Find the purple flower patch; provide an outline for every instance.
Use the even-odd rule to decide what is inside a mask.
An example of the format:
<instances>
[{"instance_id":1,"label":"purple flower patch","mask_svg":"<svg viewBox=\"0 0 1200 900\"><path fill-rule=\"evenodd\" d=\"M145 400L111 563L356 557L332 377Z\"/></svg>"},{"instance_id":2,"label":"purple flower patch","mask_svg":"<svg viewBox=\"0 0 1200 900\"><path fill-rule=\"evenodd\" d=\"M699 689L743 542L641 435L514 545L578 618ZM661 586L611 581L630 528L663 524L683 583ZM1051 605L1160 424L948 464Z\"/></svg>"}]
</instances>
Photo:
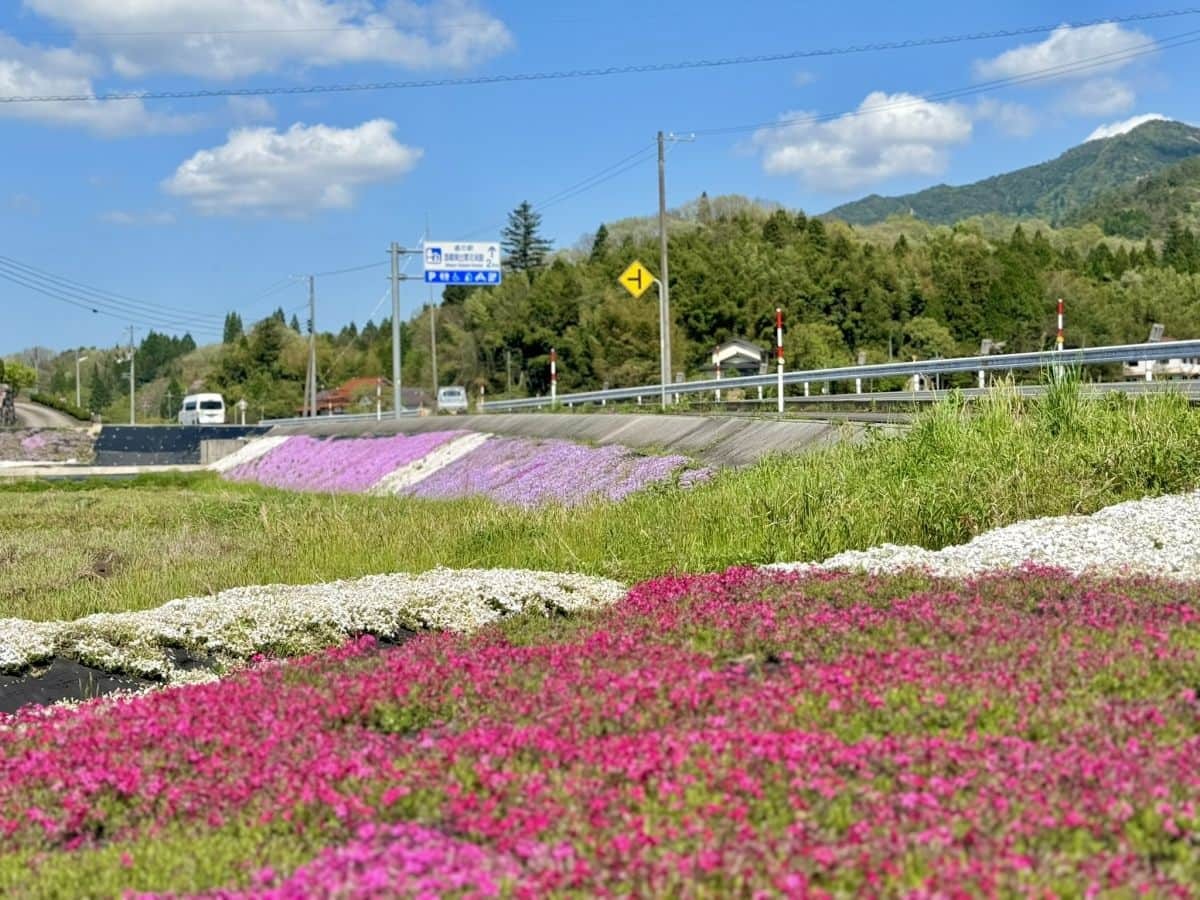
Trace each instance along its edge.
<instances>
[{"instance_id":1,"label":"purple flower patch","mask_svg":"<svg viewBox=\"0 0 1200 900\"><path fill-rule=\"evenodd\" d=\"M455 430L414 435L397 435L385 437L339 438L319 438L307 436L293 436L265 455L232 470L225 477L234 481L250 481L277 488L315 492L364 492L386 475L427 455L439 446L464 433Z\"/></svg>"},{"instance_id":2,"label":"purple flower patch","mask_svg":"<svg viewBox=\"0 0 1200 900\"><path fill-rule=\"evenodd\" d=\"M559 440L538 441L518 438L492 438L475 450L406 490L410 496L432 499L448 499L482 495L503 503L526 507L555 503L572 507L593 499L620 500L632 493L670 478L690 461L683 456L640 456L621 446L590 447Z\"/></svg>"}]
</instances>

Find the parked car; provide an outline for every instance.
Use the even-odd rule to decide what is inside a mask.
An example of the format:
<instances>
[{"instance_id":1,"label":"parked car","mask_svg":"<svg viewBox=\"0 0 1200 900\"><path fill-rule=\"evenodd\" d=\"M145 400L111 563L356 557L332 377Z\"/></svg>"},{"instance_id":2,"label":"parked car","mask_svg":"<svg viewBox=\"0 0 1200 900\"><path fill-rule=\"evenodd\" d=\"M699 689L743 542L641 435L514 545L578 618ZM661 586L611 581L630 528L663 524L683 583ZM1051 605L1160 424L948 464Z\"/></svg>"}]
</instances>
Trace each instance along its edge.
<instances>
[{"instance_id":1,"label":"parked car","mask_svg":"<svg viewBox=\"0 0 1200 900\"><path fill-rule=\"evenodd\" d=\"M461 412L467 412L469 407L467 393L464 387L458 386L439 387L437 394L437 411L454 414Z\"/></svg>"},{"instance_id":2,"label":"parked car","mask_svg":"<svg viewBox=\"0 0 1200 900\"><path fill-rule=\"evenodd\" d=\"M226 423L226 408L222 395L213 393L186 395L179 416L179 423L184 426L207 425L222 425Z\"/></svg>"}]
</instances>

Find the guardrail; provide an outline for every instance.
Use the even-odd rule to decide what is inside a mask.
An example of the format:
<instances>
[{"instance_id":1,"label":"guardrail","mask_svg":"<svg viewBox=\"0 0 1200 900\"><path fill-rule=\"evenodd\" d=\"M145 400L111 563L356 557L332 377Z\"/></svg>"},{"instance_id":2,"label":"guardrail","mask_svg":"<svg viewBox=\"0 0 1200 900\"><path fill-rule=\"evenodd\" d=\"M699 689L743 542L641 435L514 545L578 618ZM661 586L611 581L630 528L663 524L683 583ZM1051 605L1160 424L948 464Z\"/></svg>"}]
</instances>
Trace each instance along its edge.
<instances>
[{"instance_id":1,"label":"guardrail","mask_svg":"<svg viewBox=\"0 0 1200 900\"><path fill-rule=\"evenodd\" d=\"M384 421L392 421L396 418L391 411L384 411L381 416L373 412L368 414L324 414L316 416L308 416L261 420L259 424L266 426L277 426L298 425L334 421L345 423ZM403 409L400 415L406 418L420 416L419 410Z\"/></svg>"},{"instance_id":2,"label":"guardrail","mask_svg":"<svg viewBox=\"0 0 1200 900\"><path fill-rule=\"evenodd\" d=\"M1151 360L1200 358L1200 339L1165 343L1146 343L1057 351L1047 351L841 367L816 370L784 372L784 385L822 384L859 379L942 375L969 372L1006 371L1136 362ZM735 389L775 387L778 382L778 374L758 375L667 384L666 393L670 395L705 393ZM555 404L566 406L661 397L663 390L661 383L641 386L557 395ZM553 405L550 396L485 401L480 408L485 412L501 412L544 408ZM339 421L346 421L351 417L339 417Z\"/></svg>"}]
</instances>

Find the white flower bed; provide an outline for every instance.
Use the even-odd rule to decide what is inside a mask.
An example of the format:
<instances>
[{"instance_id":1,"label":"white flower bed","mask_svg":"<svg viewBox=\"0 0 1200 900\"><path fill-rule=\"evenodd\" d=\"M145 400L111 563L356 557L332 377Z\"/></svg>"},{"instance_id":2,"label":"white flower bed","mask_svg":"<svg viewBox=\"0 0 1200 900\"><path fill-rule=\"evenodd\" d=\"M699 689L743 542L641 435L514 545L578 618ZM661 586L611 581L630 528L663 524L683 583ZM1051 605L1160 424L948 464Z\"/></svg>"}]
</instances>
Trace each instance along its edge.
<instances>
[{"instance_id":1,"label":"white flower bed","mask_svg":"<svg viewBox=\"0 0 1200 900\"><path fill-rule=\"evenodd\" d=\"M259 653L282 656L302 655L339 643L349 635L366 632L388 639L409 630L432 629L469 632L509 616L525 613L547 615L599 608L619 601L626 589L615 581L579 575L512 570L436 570L417 575L391 574L312 585L270 585L230 589L211 596L174 600L154 610L116 614L97 614L71 622L34 622L12 619L0 620L0 672L18 672L59 655L98 668L175 682L211 678L209 671L182 671L173 662L168 650L180 647L193 657L209 658L221 669L239 665Z\"/></svg>"},{"instance_id":2,"label":"white flower bed","mask_svg":"<svg viewBox=\"0 0 1200 900\"><path fill-rule=\"evenodd\" d=\"M491 435L484 433L471 433L455 439L437 448L427 455L384 476L370 489L369 493L380 495L395 494L421 481L471 452L488 440Z\"/></svg>"},{"instance_id":3,"label":"white flower bed","mask_svg":"<svg viewBox=\"0 0 1200 900\"><path fill-rule=\"evenodd\" d=\"M267 454L276 447L288 440L288 436L265 436L251 440L230 455L224 457L209 465L209 469L220 473L224 473Z\"/></svg>"},{"instance_id":4,"label":"white flower bed","mask_svg":"<svg viewBox=\"0 0 1200 900\"><path fill-rule=\"evenodd\" d=\"M1090 516L1066 516L1030 520L982 534L965 544L934 551L912 546L885 545L865 551L847 551L819 563L776 564L767 568L786 571L845 570L884 573L917 568L947 577L966 577L993 571L1018 568L1028 562L1060 568L1073 573L1091 572L1115 575L1151 575L1180 580L1200 580L1200 492L1124 502L1101 510Z\"/></svg>"}]
</instances>

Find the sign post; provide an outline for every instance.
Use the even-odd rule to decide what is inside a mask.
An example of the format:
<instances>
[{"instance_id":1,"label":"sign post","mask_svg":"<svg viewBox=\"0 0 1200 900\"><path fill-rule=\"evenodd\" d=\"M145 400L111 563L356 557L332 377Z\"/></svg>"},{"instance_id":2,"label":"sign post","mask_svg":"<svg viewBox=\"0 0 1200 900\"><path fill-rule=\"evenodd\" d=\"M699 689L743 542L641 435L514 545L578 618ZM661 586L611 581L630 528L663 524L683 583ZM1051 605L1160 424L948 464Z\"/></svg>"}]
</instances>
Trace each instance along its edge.
<instances>
[{"instance_id":1,"label":"sign post","mask_svg":"<svg viewBox=\"0 0 1200 900\"><path fill-rule=\"evenodd\" d=\"M425 281L430 284L489 285L498 285L502 283L501 252L499 242L457 242L425 241L423 247Z\"/></svg>"},{"instance_id":2,"label":"sign post","mask_svg":"<svg viewBox=\"0 0 1200 900\"><path fill-rule=\"evenodd\" d=\"M636 299L640 298L652 284L657 285L658 289L660 312L660 364L661 406L665 409L667 405L667 386L670 380L670 375L668 354L669 326L665 306L664 287L640 261L635 260L621 275L617 281Z\"/></svg>"},{"instance_id":3,"label":"sign post","mask_svg":"<svg viewBox=\"0 0 1200 900\"><path fill-rule=\"evenodd\" d=\"M783 314L781 308L776 308L776 349L777 371L777 412L782 414L784 410L783 375L784 369L783 332Z\"/></svg>"}]
</instances>

